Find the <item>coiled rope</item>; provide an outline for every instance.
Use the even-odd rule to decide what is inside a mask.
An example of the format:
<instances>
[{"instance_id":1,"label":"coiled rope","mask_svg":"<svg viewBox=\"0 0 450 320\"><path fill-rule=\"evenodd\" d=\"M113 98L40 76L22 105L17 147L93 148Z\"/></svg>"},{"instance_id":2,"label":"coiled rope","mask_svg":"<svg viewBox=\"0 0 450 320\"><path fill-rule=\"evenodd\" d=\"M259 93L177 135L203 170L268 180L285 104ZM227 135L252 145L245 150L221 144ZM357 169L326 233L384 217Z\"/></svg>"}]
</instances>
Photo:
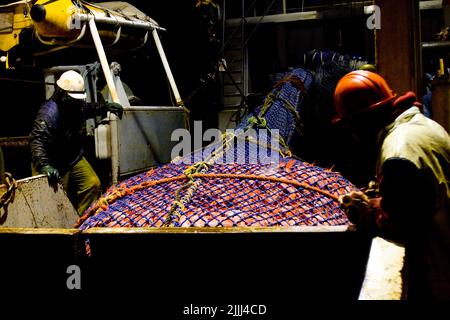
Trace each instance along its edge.
<instances>
[{"instance_id":1,"label":"coiled rope","mask_svg":"<svg viewBox=\"0 0 450 320\"><path fill-rule=\"evenodd\" d=\"M5 179L6 191L0 198L0 210L1 208L5 208L11 203L13 203L15 196L15 192L17 188L17 183L10 173L5 173Z\"/></svg>"}]
</instances>

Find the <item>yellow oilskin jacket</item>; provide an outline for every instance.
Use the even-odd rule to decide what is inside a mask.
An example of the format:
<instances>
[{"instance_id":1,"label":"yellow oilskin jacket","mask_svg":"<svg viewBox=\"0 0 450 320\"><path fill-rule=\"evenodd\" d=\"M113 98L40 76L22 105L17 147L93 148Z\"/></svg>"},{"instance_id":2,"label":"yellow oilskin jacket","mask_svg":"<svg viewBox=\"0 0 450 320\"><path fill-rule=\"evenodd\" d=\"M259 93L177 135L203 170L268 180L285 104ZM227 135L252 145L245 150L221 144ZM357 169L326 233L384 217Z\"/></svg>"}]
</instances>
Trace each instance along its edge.
<instances>
[{"instance_id":1,"label":"yellow oilskin jacket","mask_svg":"<svg viewBox=\"0 0 450 320\"><path fill-rule=\"evenodd\" d=\"M450 137L443 127L434 121L425 117L420 111L418 107L413 107L403 113L390 125L386 127L385 131L378 163L378 171L379 173L383 163L390 158L404 158L412 162L418 169L423 170L431 171L436 181L439 192L447 199L450 199Z\"/></svg>"},{"instance_id":2,"label":"yellow oilskin jacket","mask_svg":"<svg viewBox=\"0 0 450 320\"><path fill-rule=\"evenodd\" d=\"M450 136L438 123L425 117L415 105L405 111L380 133L380 150L377 163L377 175L380 187L381 206L394 227L403 231L406 250L407 265L406 272L407 294L406 299L450 299Z\"/></svg>"}]
</instances>

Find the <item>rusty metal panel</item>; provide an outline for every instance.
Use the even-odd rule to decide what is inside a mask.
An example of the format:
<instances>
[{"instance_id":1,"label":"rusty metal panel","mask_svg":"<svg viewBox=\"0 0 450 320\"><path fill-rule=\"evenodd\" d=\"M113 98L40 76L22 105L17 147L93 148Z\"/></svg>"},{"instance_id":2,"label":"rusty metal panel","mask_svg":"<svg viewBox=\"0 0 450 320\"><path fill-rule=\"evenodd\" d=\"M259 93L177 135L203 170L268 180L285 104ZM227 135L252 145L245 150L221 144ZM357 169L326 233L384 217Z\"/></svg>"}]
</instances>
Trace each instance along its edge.
<instances>
[{"instance_id":1,"label":"rusty metal panel","mask_svg":"<svg viewBox=\"0 0 450 320\"><path fill-rule=\"evenodd\" d=\"M42 175L17 181L18 187L15 193L14 202L8 205L6 212L4 208L0 210L0 228L71 228L77 220L78 216L75 210L61 186L60 185L56 193L49 185L46 177ZM0 186L0 195L5 192L4 186Z\"/></svg>"}]
</instances>

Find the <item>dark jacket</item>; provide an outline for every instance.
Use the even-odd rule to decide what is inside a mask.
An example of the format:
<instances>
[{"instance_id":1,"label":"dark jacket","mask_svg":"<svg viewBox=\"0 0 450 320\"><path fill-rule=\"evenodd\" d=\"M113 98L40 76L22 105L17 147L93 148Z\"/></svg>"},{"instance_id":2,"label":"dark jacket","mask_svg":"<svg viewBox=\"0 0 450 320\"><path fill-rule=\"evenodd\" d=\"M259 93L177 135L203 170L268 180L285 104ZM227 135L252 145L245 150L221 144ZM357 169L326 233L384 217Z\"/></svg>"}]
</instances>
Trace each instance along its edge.
<instances>
[{"instance_id":1,"label":"dark jacket","mask_svg":"<svg viewBox=\"0 0 450 320\"><path fill-rule=\"evenodd\" d=\"M59 170L62 175L69 171L74 164L81 159L83 154L82 143L83 117L82 108L70 108L74 106L65 106L63 109L53 98L43 103L39 110L32 129L30 145L33 165L39 172L43 166L50 165Z\"/></svg>"}]
</instances>

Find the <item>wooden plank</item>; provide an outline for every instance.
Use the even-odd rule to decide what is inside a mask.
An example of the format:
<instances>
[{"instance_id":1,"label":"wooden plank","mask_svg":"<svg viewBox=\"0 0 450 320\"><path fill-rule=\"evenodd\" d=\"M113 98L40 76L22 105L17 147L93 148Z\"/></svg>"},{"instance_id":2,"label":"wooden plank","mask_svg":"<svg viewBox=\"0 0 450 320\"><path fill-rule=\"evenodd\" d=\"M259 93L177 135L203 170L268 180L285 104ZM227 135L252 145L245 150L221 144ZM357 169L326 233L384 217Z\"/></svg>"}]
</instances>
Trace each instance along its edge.
<instances>
[{"instance_id":1,"label":"wooden plank","mask_svg":"<svg viewBox=\"0 0 450 320\"><path fill-rule=\"evenodd\" d=\"M312 226L308 227L228 227L220 228L222 227L208 228L177 228L173 227L165 228L91 228L81 233L89 235L94 234L109 234L111 235L116 234L120 235L127 234L165 234L169 233L178 234L205 234L218 233L222 234L243 233L327 233L336 232L340 233L354 230L348 226Z\"/></svg>"},{"instance_id":2,"label":"wooden plank","mask_svg":"<svg viewBox=\"0 0 450 320\"><path fill-rule=\"evenodd\" d=\"M402 94L411 90L417 93L418 97L422 97L422 92L421 83L422 79L421 64L419 9L418 1L404 0L375 0L375 5L380 6L381 16L381 29L376 31L376 61L380 74L385 78L395 92Z\"/></svg>"},{"instance_id":3,"label":"wooden plank","mask_svg":"<svg viewBox=\"0 0 450 320\"><path fill-rule=\"evenodd\" d=\"M50 228L10 228L0 227L0 234L4 234L27 235L68 235L72 236L81 233L81 230L77 229L72 229Z\"/></svg>"},{"instance_id":4,"label":"wooden plank","mask_svg":"<svg viewBox=\"0 0 450 320\"><path fill-rule=\"evenodd\" d=\"M432 82L433 92L432 102L433 106L432 115L432 119L439 123L443 127L450 133L450 81L446 79L437 79Z\"/></svg>"},{"instance_id":5,"label":"wooden plank","mask_svg":"<svg viewBox=\"0 0 450 320\"><path fill-rule=\"evenodd\" d=\"M399 300L402 298L403 288L402 271L404 264L405 250L404 246L399 244L388 241L378 237L373 239L362 289L360 293L359 300Z\"/></svg>"}]
</instances>

